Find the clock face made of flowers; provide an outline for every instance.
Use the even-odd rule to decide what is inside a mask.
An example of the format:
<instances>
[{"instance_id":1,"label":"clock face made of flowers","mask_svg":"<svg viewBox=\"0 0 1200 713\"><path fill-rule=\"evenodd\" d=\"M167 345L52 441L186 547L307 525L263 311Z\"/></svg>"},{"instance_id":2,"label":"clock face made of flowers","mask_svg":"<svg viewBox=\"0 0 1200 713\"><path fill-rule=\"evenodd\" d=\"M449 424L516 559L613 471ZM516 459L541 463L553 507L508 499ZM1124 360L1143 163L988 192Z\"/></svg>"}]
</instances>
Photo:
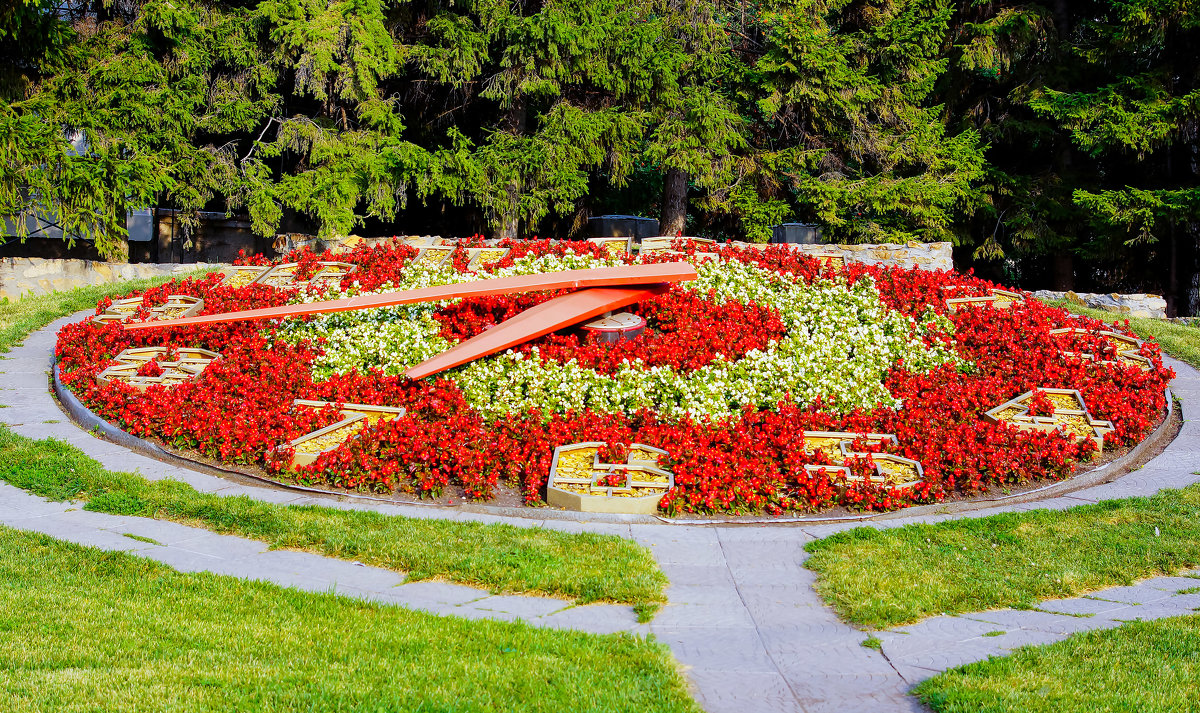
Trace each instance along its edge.
<instances>
[{"instance_id":1,"label":"clock face made of flowers","mask_svg":"<svg viewBox=\"0 0 1200 713\"><path fill-rule=\"evenodd\" d=\"M598 452L608 444L603 442L584 442L555 447L547 489L547 501L549 505L582 512L597 512L653 515L658 512L659 501L674 485L674 475L661 466L669 456L665 450L637 443L630 444L626 463L602 463Z\"/></svg>"},{"instance_id":2,"label":"clock face made of flowers","mask_svg":"<svg viewBox=\"0 0 1200 713\"><path fill-rule=\"evenodd\" d=\"M1078 390L1046 388L1027 392L986 412L983 418L994 423L1008 423L1020 430L1041 431L1060 431L1081 440L1092 440L1099 451L1103 449L1104 437L1115 429L1111 422L1094 419L1090 414L1083 397ZM1049 406L1050 415L1034 415L1034 400L1039 397L1047 399Z\"/></svg>"},{"instance_id":3,"label":"clock face made of flowers","mask_svg":"<svg viewBox=\"0 0 1200 713\"><path fill-rule=\"evenodd\" d=\"M203 372L209 364L221 357L217 353L197 348L135 347L126 349L116 356L115 362L97 375L97 383L102 386L114 382L126 383L141 392L153 385L173 385L192 380Z\"/></svg>"},{"instance_id":4,"label":"clock face made of flowers","mask_svg":"<svg viewBox=\"0 0 1200 713\"><path fill-rule=\"evenodd\" d=\"M668 450L673 487L655 501L666 512L767 513L828 509L883 510L936 501L957 490L969 495L996 485L1065 478L1092 449L1064 430L1038 435L987 420L968 404L1002 404L1013 397L1012 382L1082 389L1090 416L1116 425L1105 444L1130 444L1153 427L1167 374L1152 343L1139 349L1150 370L1112 364L1119 345L1098 336L1048 334L1054 328L1119 331L1029 299L999 308L988 301L951 313L943 299L985 295L991 286L971 277L855 264L842 269L787 248L669 244L697 277L600 283L561 277L578 270L660 268L672 253L610 256L600 244L514 241L492 246L506 254L432 239L414 239L418 244L361 245L336 257L358 269L327 292L220 288L213 277L150 290L143 304L162 304L169 295L192 295L228 313L142 324L69 325L59 342L63 381L86 404L130 428L210 457L260 464L284 482L424 495L460 485L466 499L489 499L497 481L514 486L531 505L545 502L554 448L566 442L644 443ZM98 358L137 344L211 348L229 362L184 389L158 389L152 398L105 393L94 378L113 362ZM367 427L359 418L304 441L313 460L306 465L269 454L354 415L340 412L341 401L357 409L385 405L405 412ZM571 328L621 310L648 323L640 336L612 344ZM622 472L586 482L588 495L630 502ZM204 414L238 409L237 427L203 431ZM583 296L598 289L632 291L624 308ZM295 399L334 403L317 421ZM483 338L500 348L452 365ZM321 258L299 251L288 261L312 267ZM1098 362L1061 358L1063 351L1097 355ZM1028 413L1039 417L1052 413L1039 398ZM819 433L833 434L826 448L813 448ZM254 280L273 266L245 266ZM621 456L591 465L629 466ZM293 316L267 328L252 321ZM427 263L413 259L432 247Z\"/></svg>"}]
</instances>

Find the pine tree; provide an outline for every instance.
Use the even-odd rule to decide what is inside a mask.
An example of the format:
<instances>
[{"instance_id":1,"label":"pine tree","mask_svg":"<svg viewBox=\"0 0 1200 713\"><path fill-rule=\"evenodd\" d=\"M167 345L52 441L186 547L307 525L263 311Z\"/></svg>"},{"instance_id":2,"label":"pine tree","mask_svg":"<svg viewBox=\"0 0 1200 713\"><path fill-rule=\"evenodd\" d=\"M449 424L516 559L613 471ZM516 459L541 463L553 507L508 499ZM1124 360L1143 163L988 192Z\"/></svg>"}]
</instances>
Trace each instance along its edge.
<instances>
[{"instance_id":1,"label":"pine tree","mask_svg":"<svg viewBox=\"0 0 1200 713\"><path fill-rule=\"evenodd\" d=\"M982 177L983 159L978 135L971 129L948 135L940 107L932 101L933 89L946 68L945 47L952 11L943 0L911 0L874 3L770 0L733 27L745 68L742 92L746 114L753 122L749 150L738 163L731 185L708 196L708 209L737 215L744 233L753 239L766 240L771 224L797 218L824 226L829 237L848 242L884 242L955 239L955 219L973 209L983 198L973 185Z\"/></svg>"},{"instance_id":2,"label":"pine tree","mask_svg":"<svg viewBox=\"0 0 1200 713\"><path fill-rule=\"evenodd\" d=\"M1108 290L1155 285L1159 272L1172 309L1186 302L1183 275L1195 273L1197 197L1197 175L1193 155L1200 86L1197 82L1198 3L1100 0L1075 4L1059 0L1048 7L1019 3L963 3L959 10L956 67L947 95L958 97L951 110L982 132L989 143L991 205L976 228L980 258L1029 258L1020 262L1025 280L1070 290L1079 278L1089 288ZM1075 269L1077 256L1090 266L1085 270Z\"/></svg>"}]
</instances>

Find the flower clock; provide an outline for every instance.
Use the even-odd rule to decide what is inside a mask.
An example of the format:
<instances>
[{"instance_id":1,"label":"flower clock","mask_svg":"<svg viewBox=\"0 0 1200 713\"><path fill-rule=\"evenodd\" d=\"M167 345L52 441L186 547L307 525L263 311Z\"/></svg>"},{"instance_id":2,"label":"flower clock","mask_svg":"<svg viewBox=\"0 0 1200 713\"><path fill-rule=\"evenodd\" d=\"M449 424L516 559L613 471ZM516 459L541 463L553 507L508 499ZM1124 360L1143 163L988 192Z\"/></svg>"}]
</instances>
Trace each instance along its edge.
<instances>
[{"instance_id":1,"label":"flower clock","mask_svg":"<svg viewBox=\"0 0 1200 713\"><path fill-rule=\"evenodd\" d=\"M62 328L57 348L62 380L93 411L130 432L191 454L259 470L282 482L408 497L490 499L513 488L529 506L561 506L602 511L777 514L831 509L886 510L1064 478L1100 451L1136 444L1162 419L1170 377L1157 345L1136 340L1120 327L1081 317L968 275L873 266L809 257L781 246L750 250L677 239L636 254L613 242L504 241L473 240L362 245L336 255L297 251L276 264L253 257L224 272L174 283L97 305L97 316ZM627 274L666 273L679 264L674 281L590 290L608 296L584 316L585 288L540 277L618 267ZM292 316L266 320L212 317L269 308ZM481 287L513 284L542 286L498 293ZM328 304L380 306L327 313ZM427 297L396 303L398 293Z\"/></svg>"}]
</instances>

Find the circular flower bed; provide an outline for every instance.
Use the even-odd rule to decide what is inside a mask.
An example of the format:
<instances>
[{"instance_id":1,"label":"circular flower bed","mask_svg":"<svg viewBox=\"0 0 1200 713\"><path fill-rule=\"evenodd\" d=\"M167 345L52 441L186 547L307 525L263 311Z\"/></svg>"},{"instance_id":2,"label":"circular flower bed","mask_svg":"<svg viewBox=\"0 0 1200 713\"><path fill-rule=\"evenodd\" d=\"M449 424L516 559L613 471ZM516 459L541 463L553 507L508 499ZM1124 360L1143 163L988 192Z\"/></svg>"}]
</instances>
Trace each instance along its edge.
<instances>
[{"instance_id":1,"label":"circular flower bed","mask_svg":"<svg viewBox=\"0 0 1200 713\"><path fill-rule=\"evenodd\" d=\"M285 259L298 264L281 286L247 284L246 271L224 285L222 274L171 283L145 292L134 319L152 318L172 294L203 298L202 315L504 276L690 258L700 277L627 309L645 318L648 328L633 340L609 344L580 330L566 330L423 380L409 380L405 370L559 293L549 292L451 300L282 320L123 331L120 318L88 319L61 330L57 351L63 381L90 409L136 435L228 462L260 465L284 482L435 497L450 487L473 499L488 500L501 482L518 488L528 504L542 503L555 446L584 442L608 443L600 455L617 463L627 443L664 448L675 484L659 503L669 513L812 511L841 505L862 510L888 509L1067 476L1098 448L1136 443L1161 418L1169 372L1156 345L1130 341L1109 326L1005 291L972 276L850 264L838 269L785 248L720 249L714 257L681 243L679 254L629 257L590 243L507 242L480 264L467 250L481 242L461 241L447 261L416 259L418 249L396 242L339 253L337 279L311 280L325 258L304 250ZM163 347L162 362L184 347L205 349L222 355L185 380L134 385L95 378L132 347ZM339 423L311 442L332 446L294 468L292 440ZM919 478L883 478L893 463L915 461L924 466ZM122 366L145 376L157 372L153 361ZM1025 413L1032 428L1005 419ZM838 440L814 432L862 434ZM368 406L401 407L376 414ZM1053 419L1056 402L1067 417Z\"/></svg>"}]
</instances>

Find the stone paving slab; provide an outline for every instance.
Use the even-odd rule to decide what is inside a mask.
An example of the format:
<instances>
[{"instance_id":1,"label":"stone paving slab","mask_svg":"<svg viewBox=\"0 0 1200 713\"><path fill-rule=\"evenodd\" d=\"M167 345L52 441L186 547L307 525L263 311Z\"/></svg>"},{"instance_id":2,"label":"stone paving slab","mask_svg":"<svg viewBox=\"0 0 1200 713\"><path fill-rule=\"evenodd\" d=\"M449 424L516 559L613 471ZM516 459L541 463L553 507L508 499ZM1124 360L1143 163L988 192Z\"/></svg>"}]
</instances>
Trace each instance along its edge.
<instances>
[{"instance_id":1,"label":"stone paving slab","mask_svg":"<svg viewBox=\"0 0 1200 713\"><path fill-rule=\"evenodd\" d=\"M696 699L710 713L751 713L755 711L772 711L776 713L807 713L808 709L804 707L781 674L723 670L693 669L688 673L698 687Z\"/></svg>"},{"instance_id":2,"label":"stone paving slab","mask_svg":"<svg viewBox=\"0 0 1200 713\"><path fill-rule=\"evenodd\" d=\"M756 543L765 545L775 542L797 542L804 543L815 539L806 534L803 528L797 526L783 527L776 525L755 524L755 525L734 526L718 528L711 528L707 530L714 533L725 545L738 542ZM691 531L702 530L705 528L689 527Z\"/></svg>"},{"instance_id":3,"label":"stone paving slab","mask_svg":"<svg viewBox=\"0 0 1200 713\"><path fill-rule=\"evenodd\" d=\"M222 558L198 553L175 546L146 546L136 554L147 558L152 559L182 572L216 571L213 569L220 566Z\"/></svg>"},{"instance_id":4,"label":"stone paving slab","mask_svg":"<svg viewBox=\"0 0 1200 713\"><path fill-rule=\"evenodd\" d=\"M124 552L146 549L149 545L118 534L64 521L56 516L46 516L17 523L20 529L43 534L61 540L79 545L111 551Z\"/></svg>"},{"instance_id":5,"label":"stone paving slab","mask_svg":"<svg viewBox=\"0 0 1200 713\"><path fill-rule=\"evenodd\" d=\"M490 596L471 603L471 607L482 611L499 612L515 615L522 618L536 618L559 612L569 606L566 602L539 597L533 597L510 595L503 596Z\"/></svg>"},{"instance_id":6,"label":"stone paving slab","mask_svg":"<svg viewBox=\"0 0 1200 713\"><path fill-rule=\"evenodd\" d=\"M672 583L682 585L704 585L708 584L733 586L733 578L727 566L693 565L682 565L667 563L660 563L660 568Z\"/></svg>"},{"instance_id":7,"label":"stone paving slab","mask_svg":"<svg viewBox=\"0 0 1200 713\"><path fill-rule=\"evenodd\" d=\"M669 601L674 605L700 605L738 607L742 606L742 599L737 589L727 584L719 585L710 584L692 585L671 584L666 591Z\"/></svg>"},{"instance_id":8,"label":"stone paving slab","mask_svg":"<svg viewBox=\"0 0 1200 713\"><path fill-rule=\"evenodd\" d=\"M1041 610L1071 615L1079 615L1105 617L1109 618L1117 612L1125 612L1137 606L1119 602L1102 600L1103 591L1085 597L1049 600L1041 602L1038 606Z\"/></svg>"},{"instance_id":9,"label":"stone paving slab","mask_svg":"<svg viewBox=\"0 0 1200 713\"><path fill-rule=\"evenodd\" d=\"M792 589L796 591L801 591L810 585L811 579L810 575L796 567L771 566L767 567L750 567L736 564L731 567L730 571L735 580L740 586L744 584L760 587L773 585Z\"/></svg>"},{"instance_id":10,"label":"stone paving slab","mask_svg":"<svg viewBox=\"0 0 1200 713\"><path fill-rule=\"evenodd\" d=\"M63 418L63 414L56 407L52 406L24 407L16 407L0 408L0 424L12 425L32 423L40 423Z\"/></svg>"},{"instance_id":11,"label":"stone paving slab","mask_svg":"<svg viewBox=\"0 0 1200 713\"><path fill-rule=\"evenodd\" d=\"M1188 616L1197 614L1196 607L1183 606L1176 602L1164 601L1164 602L1127 609L1112 615L1112 619L1118 622L1149 621L1162 618Z\"/></svg>"},{"instance_id":12,"label":"stone paving slab","mask_svg":"<svg viewBox=\"0 0 1200 713\"><path fill-rule=\"evenodd\" d=\"M1048 611L1004 609L963 615L963 617L987 623L995 630L1011 631L1017 629L1055 634L1064 637L1070 634L1111 626L1111 620L1089 617L1070 616L1063 614L1056 614Z\"/></svg>"},{"instance_id":13,"label":"stone paving slab","mask_svg":"<svg viewBox=\"0 0 1200 713\"><path fill-rule=\"evenodd\" d=\"M708 605L704 604L681 604L669 603L655 616L655 623L665 628L695 627L708 629L715 628L753 628L755 624L753 617L744 607L721 604Z\"/></svg>"},{"instance_id":14,"label":"stone paving slab","mask_svg":"<svg viewBox=\"0 0 1200 713\"><path fill-rule=\"evenodd\" d=\"M804 709L810 713L860 711L866 713L874 711L917 711L924 710L917 701L908 695L910 684L897 674L893 668L887 675L877 675L849 673L828 675L806 676L800 679L788 677L790 687L803 702Z\"/></svg>"},{"instance_id":15,"label":"stone paving slab","mask_svg":"<svg viewBox=\"0 0 1200 713\"><path fill-rule=\"evenodd\" d=\"M627 606L593 605L586 608L569 607L544 616L541 621L544 626L560 629L574 629L606 634L622 632L649 633L649 626L637 623L637 615Z\"/></svg>"},{"instance_id":16,"label":"stone paving slab","mask_svg":"<svg viewBox=\"0 0 1200 713\"><path fill-rule=\"evenodd\" d=\"M830 646L850 644L859 645L866 635L848 627L835 616L825 611L815 610L807 617L798 617L796 621L787 623L760 623L758 630L767 652L789 658L815 649L820 650Z\"/></svg>"},{"instance_id":17,"label":"stone paving slab","mask_svg":"<svg viewBox=\"0 0 1200 713\"><path fill-rule=\"evenodd\" d=\"M463 585L436 581L419 581L407 583L400 588L406 596L414 600L438 601L457 606L485 598L490 595L485 591Z\"/></svg>"},{"instance_id":18,"label":"stone paving slab","mask_svg":"<svg viewBox=\"0 0 1200 713\"><path fill-rule=\"evenodd\" d=\"M893 666L901 678L911 686L915 686L916 684L941 672L942 671L908 664L901 662L893 661ZM926 711L925 707L922 706L914 710Z\"/></svg>"},{"instance_id":19,"label":"stone paving slab","mask_svg":"<svg viewBox=\"0 0 1200 713\"><path fill-rule=\"evenodd\" d=\"M888 643L884 643L882 651L889 661L909 666L929 669L935 671L943 671L994 656L1001 656L1007 654L1009 649L986 639L975 640L909 652L898 652ZM1041 634L1047 638L1046 643L1055 640L1052 635Z\"/></svg>"},{"instance_id":20,"label":"stone paving slab","mask_svg":"<svg viewBox=\"0 0 1200 713\"><path fill-rule=\"evenodd\" d=\"M744 599L746 609L751 613L764 635L769 631L792 632L807 637L828 638L829 631L835 631L841 636L847 636L858 630L847 627L832 610L820 603L774 603L764 598Z\"/></svg>"},{"instance_id":21,"label":"stone paving slab","mask_svg":"<svg viewBox=\"0 0 1200 713\"><path fill-rule=\"evenodd\" d=\"M894 642L897 647L919 649L937 647L947 643L954 643L977 639L990 632L996 631L997 627L994 623L975 618L942 615L926 619L918 623L889 630L884 642Z\"/></svg>"},{"instance_id":22,"label":"stone paving slab","mask_svg":"<svg viewBox=\"0 0 1200 713\"><path fill-rule=\"evenodd\" d=\"M777 658L780 670L793 685L822 678L854 676L879 683L895 680L895 672L889 661L874 649L862 646L863 634L858 632L852 637L847 637L835 643L814 644L807 647L797 648Z\"/></svg>"},{"instance_id":23,"label":"stone paving slab","mask_svg":"<svg viewBox=\"0 0 1200 713\"><path fill-rule=\"evenodd\" d=\"M732 628L728 627L706 628L695 627L682 629L664 627L655 618L650 628L657 639L669 645L678 660L684 665L707 670L744 673L779 673L776 663L762 646L757 631L752 627Z\"/></svg>"},{"instance_id":24,"label":"stone paving slab","mask_svg":"<svg viewBox=\"0 0 1200 713\"><path fill-rule=\"evenodd\" d=\"M1111 601L1142 605L1159 602L1159 600L1171 598L1175 593L1153 585L1155 580L1145 580L1134 585L1122 587L1108 588L1094 594L1095 598L1101 598L1107 601Z\"/></svg>"},{"instance_id":25,"label":"stone paving slab","mask_svg":"<svg viewBox=\"0 0 1200 713\"><path fill-rule=\"evenodd\" d=\"M718 543L707 544L682 542L657 542L649 544L649 548L660 564L675 564L708 567L720 567L726 565L726 559Z\"/></svg>"},{"instance_id":26,"label":"stone paving slab","mask_svg":"<svg viewBox=\"0 0 1200 713\"><path fill-rule=\"evenodd\" d=\"M1176 592L1183 589L1189 589L1200 588L1200 576L1195 575L1187 576L1188 572L1184 572L1177 576L1173 576L1157 577L1146 582L1151 586L1169 591Z\"/></svg>"}]
</instances>

